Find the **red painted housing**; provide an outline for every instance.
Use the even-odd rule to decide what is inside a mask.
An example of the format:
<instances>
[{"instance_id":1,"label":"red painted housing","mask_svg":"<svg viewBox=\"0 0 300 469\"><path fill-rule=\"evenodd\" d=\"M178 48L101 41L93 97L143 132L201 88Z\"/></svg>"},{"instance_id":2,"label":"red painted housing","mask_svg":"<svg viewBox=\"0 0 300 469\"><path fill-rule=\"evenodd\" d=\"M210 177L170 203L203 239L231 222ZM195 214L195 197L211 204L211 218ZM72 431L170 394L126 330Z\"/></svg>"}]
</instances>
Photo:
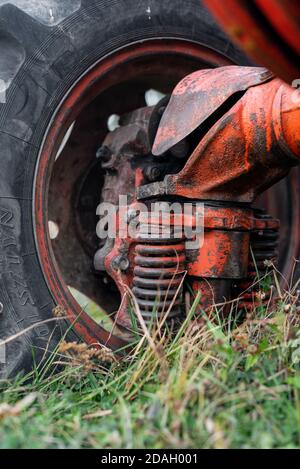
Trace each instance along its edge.
<instances>
[{"instance_id":1,"label":"red painted housing","mask_svg":"<svg viewBox=\"0 0 300 469\"><path fill-rule=\"evenodd\" d=\"M185 78L177 85L167 108L162 118L153 147L153 154L160 155L197 128L202 138L184 167L178 174L167 176L163 183L166 194L204 200L215 200L252 203L258 195L288 174L290 168L300 163L300 102L295 96L295 91L279 79L275 79L269 76L265 69L245 69L241 67L224 67L214 70L196 72ZM242 91L243 95L239 94L229 109L221 107L235 92ZM201 134L201 126L215 113L216 122Z\"/></svg>"}]
</instances>

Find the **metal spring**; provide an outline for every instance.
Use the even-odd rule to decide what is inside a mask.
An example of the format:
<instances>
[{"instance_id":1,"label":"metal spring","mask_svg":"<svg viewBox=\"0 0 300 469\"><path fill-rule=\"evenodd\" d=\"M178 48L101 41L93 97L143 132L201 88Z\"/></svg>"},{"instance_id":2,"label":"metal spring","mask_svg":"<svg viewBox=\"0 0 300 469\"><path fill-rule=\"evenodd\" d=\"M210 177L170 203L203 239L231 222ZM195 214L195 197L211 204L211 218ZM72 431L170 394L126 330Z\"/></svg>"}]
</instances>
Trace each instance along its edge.
<instances>
[{"instance_id":1,"label":"metal spring","mask_svg":"<svg viewBox=\"0 0 300 469\"><path fill-rule=\"evenodd\" d=\"M255 230L251 232L250 243L252 253L250 253L248 272L248 279L239 285L239 289L244 292L241 300L239 303L239 307L250 311L256 305L260 305L269 301L271 292L269 290L265 292L263 297L260 302L257 299L257 295L260 289L259 281L255 281L262 278L267 274L269 265L276 265L278 254L279 230L269 229L263 230ZM272 219L268 214L259 213L255 215L257 218Z\"/></svg>"},{"instance_id":2,"label":"metal spring","mask_svg":"<svg viewBox=\"0 0 300 469\"><path fill-rule=\"evenodd\" d=\"M182 286L186 265L185 244L183 239L172 239L174 231L169 239L162 239L158 237L155 239L142 236L140 244L137 244L135 248L133 287L133 291L139 306L142 316L147 323L153 320L153 314L157 320L164 316L169 309L168 316L168 320L181 314L181 307L183 299Z\"/></svg>"}]
</instances>

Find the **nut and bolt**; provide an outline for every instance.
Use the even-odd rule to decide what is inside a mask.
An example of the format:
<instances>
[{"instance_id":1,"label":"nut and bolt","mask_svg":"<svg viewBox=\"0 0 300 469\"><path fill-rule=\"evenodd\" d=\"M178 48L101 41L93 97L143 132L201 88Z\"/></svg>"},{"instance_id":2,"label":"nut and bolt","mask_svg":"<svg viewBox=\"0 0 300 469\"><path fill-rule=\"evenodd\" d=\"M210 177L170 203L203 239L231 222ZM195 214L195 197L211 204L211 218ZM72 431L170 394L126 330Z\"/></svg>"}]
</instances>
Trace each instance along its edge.
<instances>
[{"instance_id":1,"label":"nut and bolt","mask_svg":"<svg viewBox=\"0 0 300 469\"><path fill-rule=\"evenodd\" d=\"M144 169L144 175L149 181L153 182L157 180L161 177L162 172L162 168L158 166L150 166Z\"/></svg>"},{"instance_id":2,"label":"nut and bolt","mask_svg":"<svg viewBox=\"0 0 300 469\"><path fill-rule=\"evenodd\" d=\"M138 215L138 214L137 210L133 209L129 209L126 214L126 220L128 223L135 219Z\"/></svg>"},{"instance_id":3,"label":"nut and bolt","mask_svg":"<svg viewBox=\"0 0 300 469\"><path fill-rule=\"evenodd\" d=\"M112 154L112 152L110 148L104 145L104 146L99 147L99 148L96 153L96 157L97 159L100 158L105 162L107 162L110 158Z\"/></svg>"},{"instance_id":4,"label":"nut and bolt","mask_svg":"<svg viewBox=\"0 0 300 469\"><path fill-rule=\"evenodd\" d=\"M129 266L129 262L128 258L122 255L119 255L112 260L112 268L115 270L125 271L127 270Z\"/></svg>"}]
</instances>

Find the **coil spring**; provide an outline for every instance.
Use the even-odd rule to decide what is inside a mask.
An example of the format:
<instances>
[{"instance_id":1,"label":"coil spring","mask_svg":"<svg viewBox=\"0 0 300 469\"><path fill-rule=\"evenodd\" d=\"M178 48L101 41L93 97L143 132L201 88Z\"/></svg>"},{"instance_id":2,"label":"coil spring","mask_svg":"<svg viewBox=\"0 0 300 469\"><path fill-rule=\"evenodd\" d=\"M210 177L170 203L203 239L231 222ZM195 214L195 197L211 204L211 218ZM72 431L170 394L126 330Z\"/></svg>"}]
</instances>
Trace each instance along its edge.
<instances>
[{"instance_id":1,"label":"coil spring","mask_svg":"<svg viewBox=\"0 0 300 469\"><path fill-rule=\"evenodd\" d=\"M133 290L142 315L146 322L151 322L154 314L156 319L160 319L168 310L168 319L174 318L181 314L181 307L183 299L182 286L186 266L185 243L183 239L174 239L174 229L169 239L161 239L158 235L156 239L145 236L140 237L140 243L136 245L135 250L134 265ZM143 226L140 231L143 232Z\"/></svg>"},{"instance_id":2,"label":"coil spring","mask_svg":"<svg viewBox=\"0 0 300 469\"><path fill-rule=\"evenodd\" d=\"M239 303L239 307L249 311L250 310L257 305L268 302L270 298L270 290L264 291L264 296L258 303L257 299L257 295L260 289L260 284L259 279L264 278L268 271L269 265L276 265L278 258L279 229L265 229L263 230L253 230L251 233L250 240L251 250L248 268L248 279L240 284L239 287L240 291L243 291L242 299ZM270 220L273 218L262 212L255 213L256 218Z\"/></svg>"}]
</instances>

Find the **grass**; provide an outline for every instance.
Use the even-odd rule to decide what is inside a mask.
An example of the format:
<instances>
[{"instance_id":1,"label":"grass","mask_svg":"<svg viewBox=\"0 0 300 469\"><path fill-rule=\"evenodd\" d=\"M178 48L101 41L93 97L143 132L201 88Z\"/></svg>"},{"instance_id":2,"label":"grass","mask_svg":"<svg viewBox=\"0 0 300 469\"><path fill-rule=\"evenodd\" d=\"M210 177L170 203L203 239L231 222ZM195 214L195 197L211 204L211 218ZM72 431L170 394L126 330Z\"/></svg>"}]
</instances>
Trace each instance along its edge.
<instances>
[{"instance_id":1,"label":"grass","mask_svg":"<svg viewBox=\"0 0 300 469\"><path fill-rule=\"evenodd\" d=\"M132 354L121 362L115 361L110 353L104 350L96 355L84 346L63 344L49 362L33 372L31 384L27 384L20 378L11 383L3 383L0 401L0 448L296 448L300 448L300 334L298 326L300 322L300 310L297 306L296 287L285 292L281 291L275 308L260 307L240 325L226 324L218 319L218 313L215 309L209 319L202 311L199 322L192 321L200 299L196 298L187 319L175 336L167 333L141 337ZM72 359L59 373L54 373L55 363L64 361Z\"/></svg>"}]
</instances>

